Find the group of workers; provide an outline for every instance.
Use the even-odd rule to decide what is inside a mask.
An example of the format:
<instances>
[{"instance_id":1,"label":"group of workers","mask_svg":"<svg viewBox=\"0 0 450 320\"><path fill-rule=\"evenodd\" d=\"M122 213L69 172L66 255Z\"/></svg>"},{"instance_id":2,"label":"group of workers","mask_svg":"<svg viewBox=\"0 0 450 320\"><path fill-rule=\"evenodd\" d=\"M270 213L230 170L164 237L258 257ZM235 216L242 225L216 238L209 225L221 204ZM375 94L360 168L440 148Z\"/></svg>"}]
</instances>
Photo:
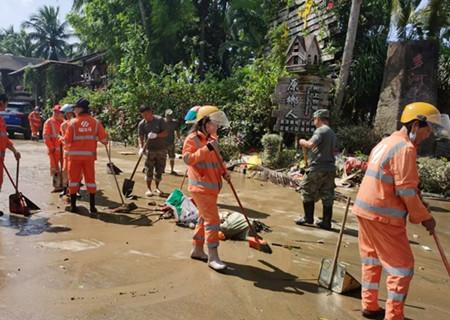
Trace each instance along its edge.
<instances>
[{"instance_id":1,"label":"group of workers","mask_svg":"<svg viewBox=\"0 0 450 320\"><path fill-rule=\"evenodd\" d=\"M449 129L438 109L429 103L415 102L405 107L400 119L403 126L373 148L368 161L368 167L353 205L353 213L357 216L359 228L359 249L362 265L362 316L366 318L396 320L404 319L404 304L413 274L414 262L406 231L406 219L415 224L421 223L432 235L437 224L421 198L416 160L418 146L432 134L447 133ZM208 266L218 272L227 268L218 255L220 221L217 202L223 179L230 181L230 177L223 165L219 143L218 128L230 126L225 114L213 105L192 108L186 117L193 126L183 145L182 158L187 167L188 189L199 212L199 220L194 232L191 258L207 262ZM81 97L74 106L54 107L52 117L44 124L44 139L48 148L52 175L62 162L68 174L68 185L71 202L70 211L76 211L76 200L83 174L90 197L90 210L95 213L95 166L97 141L107 145L107 135L101 123L89 114L89 102ZM327 230L331 229L335 174L334 153L336 145L336 136L329 125L330 114L328 110L322 109L314 112L313 121L316 128L310 140L299 140L299 146L308 149L310 162L301 190L303 200L304 216L295 221L299 225L312 224L314 220L314 204L321 198L323 206L323 219L317 226ZM150 196L161 193L159 186L167 155L168 122L161 117L154 115L151 107L144 105L139 109L143 118L138 127L140 154L146 154L146 180L148 189L146 195ZM0 169L3 169L5 149L10 149L18 160L20 155L7 136L4 120L0 116ZM386 310L380 308L378 301L379 284L383 268L387 273L387 290ZM7 99L5 95L0 95L0 111L4 110ZM174 151L170 149L171 173L173 168ZM156 184L152 190L153 178ZM206 242L207 253L203 250ZM66 118L64 122L62 112Z\"/></svg>"}]
</instances>

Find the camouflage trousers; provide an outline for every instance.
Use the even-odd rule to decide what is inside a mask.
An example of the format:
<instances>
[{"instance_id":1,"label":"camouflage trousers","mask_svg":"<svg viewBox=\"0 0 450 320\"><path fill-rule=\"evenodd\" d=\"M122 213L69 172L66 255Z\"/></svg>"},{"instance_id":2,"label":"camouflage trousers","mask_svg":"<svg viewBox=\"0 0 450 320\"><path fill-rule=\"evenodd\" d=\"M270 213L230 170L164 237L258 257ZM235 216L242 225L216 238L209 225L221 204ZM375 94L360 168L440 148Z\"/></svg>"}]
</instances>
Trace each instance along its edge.
<instances>
[{"instance_id":1,"label":"camouflage trousers","mask_svg":"<svg viewBox=\"0 0 450 320\"><path fill-rule=\"evenodd\" d=\"M300 188L300 192L302 196L304 202L315 202L321 199L324 206L332 206L333 204L335 193L334 191L335 187L335 171L329 172L313 171L309 171L306 175L301 183Z\"/></svg>"},{"instance_id":2,"label":"camouflage trousers","mask_svg":"<svg viewBox=\"0 0 450 320\"><path fill-rule=\"evenodd\" d=\"M167 149L162 150L152 151L151 150L147 151L147 158L145 164L145 170L146 174L145 181L152 181L155 174L155 181L160 182L162 179L162 175L165 170L167 153Z\"/></svg>"}]
</instances>

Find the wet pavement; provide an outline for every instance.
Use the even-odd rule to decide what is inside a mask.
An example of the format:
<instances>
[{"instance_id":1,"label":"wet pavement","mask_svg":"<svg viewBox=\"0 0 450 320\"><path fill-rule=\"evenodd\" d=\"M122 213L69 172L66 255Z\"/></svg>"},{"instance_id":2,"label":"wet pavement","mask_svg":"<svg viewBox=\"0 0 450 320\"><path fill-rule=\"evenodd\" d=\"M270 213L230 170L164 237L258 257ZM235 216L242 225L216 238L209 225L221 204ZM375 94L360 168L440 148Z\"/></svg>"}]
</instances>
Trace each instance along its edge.
<instances>
[{"instance_id":1,"label":"wet pavement","mask_svg":"<svg viewBox=\"0 0 450 320\"><path fill-rule=\"evenodd\" d=\"M100 147L97 167L99 215L93 218L89 214L86 194L78 203L85 208L78 214L64 212L65 203L55 194L49 194L51 190L47 156L43 144L16 140L17 147L22 153L20 190L43 209L30 218L7 214L8 196L13 190L6 177L0 197L0 208L6 212L0 219L0 320L45 319L213 319L360 319L360 300L357 292L350 295L332 294L316 285L322 257L332 258L345 205L342 201L335 204L334 232L327 232L316 228L295 226L291 221L302 211L299 196L295 191L233 174L233 180L243 203L252 217L257 218L272 227L273 233L262 234L267 241L301 247L293 250L271 245L274 253L270 255L249 248L245 242L227 241L221 243L220 254L230 267L224 275L208 269L205 263L189 259L191 230L178 227L172 220L158 220L148 202L164 203L164 199L158 198L133 200L140 208L129 214L113 213L108 208L120 205L120 201L112 176L106 174L106 155ZM432 239L421 226L409 226L408 230L416 261L415 274L406 304L406 314L409 319L450 319L449 280ZM357 226L355 217L350 214L339 260L345 264L349 273L360 280L360 267L357 246ZM433 213L438 223L437 229L444 248L450 248L450 201L431 201ZM130 174L137 157L120 155L124 148L118 147L113 152L113 162L127 174L119 177L119 184ZM220 197L222 209L238 210L229 188L225 187ZM162 189L168 192L180 185L182 177L164 175ZM134 191L139 197L145 192L143 174L138 171ZM6 164L15 175L15 166L12 155L8 153ZM176 170L182 174L185 168L177 160ZM385 301L386 293L383 285L379 299ZM320 215L320 204L315 209ZM352 191L339 190L352 195Z\"/></svg>"}]
</instances>

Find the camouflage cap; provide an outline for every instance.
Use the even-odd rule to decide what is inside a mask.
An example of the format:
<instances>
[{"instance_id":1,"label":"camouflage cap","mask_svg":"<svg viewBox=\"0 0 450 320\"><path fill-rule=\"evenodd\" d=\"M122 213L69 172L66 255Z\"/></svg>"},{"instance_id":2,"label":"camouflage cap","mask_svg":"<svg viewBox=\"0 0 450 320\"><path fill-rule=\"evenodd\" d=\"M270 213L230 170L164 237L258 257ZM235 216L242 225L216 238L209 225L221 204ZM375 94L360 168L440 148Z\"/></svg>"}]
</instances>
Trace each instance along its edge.
<instances>
[{"instance_id":1,"label":"camouflage cap","mask_svg":"<svg viewBox=\"0 0 450 320\"><path fill-rule=\"evenodd\" d=\"M328 109L317 109L313 114L313 118L328 119L330 118L330 113Z\"/></svg>"}]
</instances>

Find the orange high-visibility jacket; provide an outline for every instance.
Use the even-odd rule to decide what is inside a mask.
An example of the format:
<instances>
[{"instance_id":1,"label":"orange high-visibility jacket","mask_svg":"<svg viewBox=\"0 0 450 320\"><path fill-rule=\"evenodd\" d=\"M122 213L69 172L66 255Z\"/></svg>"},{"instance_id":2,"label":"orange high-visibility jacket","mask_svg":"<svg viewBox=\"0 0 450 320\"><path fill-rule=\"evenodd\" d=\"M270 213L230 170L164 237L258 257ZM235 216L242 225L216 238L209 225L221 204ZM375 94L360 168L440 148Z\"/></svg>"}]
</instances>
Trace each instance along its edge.
<instances>
[{"instance_id":1,"label":"orange high-visibility jacket","mask_svg":"<svg viewBox=\"0 0 450 320\"><path fill-rule=\"evenodd\" d=\"M97 160L97 155L96 151L97 147L97 140L105 144L107 143L107 134L101 122L88 114L83 114L70 121L65 133L64 139L64 143L66 146L67 154L71 160Z\"/></svg>"},{"instance_id":2,"label":"orange high-visibility jacket","mask_svg":"<svg viewBox=\"0 0 450 320\"><path fill-rule=\"evenodd\" d=\"M208 138L202 133L198 131L192 133L185 139L183 149L183 159L186 165L188 165L188 181L189 185L188 190L191 192L199 192L209 194L218 194L222 187L222 175L224 174L224 170L220 160L217 157L215 152L209 150L207 146Z\"/></svg>"},{"instance_id":3,"label":"orange high-visibility jacket","mask_svg":"<svg viewBox=\"0 0 450 320\"><path fill-rule=\"evenodd\" d=\"M34 111L30 113L28 117L30 125L30 127L38 129L41 125L42 120L39 113L40 112Z\"/></svg>"},{"instance_id":4,"label":"orange high-visibility jacket","mask_svg":"<svg viewBox=\"0 0 450 320\"><path fill-rule=\"evenodd\" d=\"M64 137L71 120L64 120L60 127L60 138L61 142L63 145L64 150L67 150L67 146L64 142Z\"/></svg>"},{"instance_id":5,"label":"orange high-visibility jacket","mask_svg":"<svg viewBox=\"0 0 450 320\"><path fill-rule=\"evenodd\" d=\"M424 205L420 197L420 192L418 189L419 179L416 162L416 148L405 133L401 131L396 131L390 136L382 140L371 152L369 159L368 168L362 182L353 207L353 211L356 215L366 219L373 220L396 226L405 226L406 222L406 217L409 213L409 220L413 223L420 223L431 218L430 214Z\"/></svg>"},{"instance_id":6,"label":"orange high-visibility jacket","mask_svg":"<svg viewBox=\"0 0 450 320\"><path fill-rule=\"evenodd\" d=\"M49 152L59 152L60 141L59 138L60 127L62 123L62 120L58 120L53 116L50 118L44 123L43 134L44 141L47 146L49 150Z\"/></svg>"},{"instance_id":7,"label":"orange high-visibility jacket","mask_svg":"<svg viewBox=\"0 0 450 320\"><path fill-rule=\"evenodd\" d=\"M12 145L14 145L13 144L8 137L5 121L4 121L3 117L0 116L0 160L3 160L5 156L5 154L6 148Z\"/></svg>"}]
</instances>

